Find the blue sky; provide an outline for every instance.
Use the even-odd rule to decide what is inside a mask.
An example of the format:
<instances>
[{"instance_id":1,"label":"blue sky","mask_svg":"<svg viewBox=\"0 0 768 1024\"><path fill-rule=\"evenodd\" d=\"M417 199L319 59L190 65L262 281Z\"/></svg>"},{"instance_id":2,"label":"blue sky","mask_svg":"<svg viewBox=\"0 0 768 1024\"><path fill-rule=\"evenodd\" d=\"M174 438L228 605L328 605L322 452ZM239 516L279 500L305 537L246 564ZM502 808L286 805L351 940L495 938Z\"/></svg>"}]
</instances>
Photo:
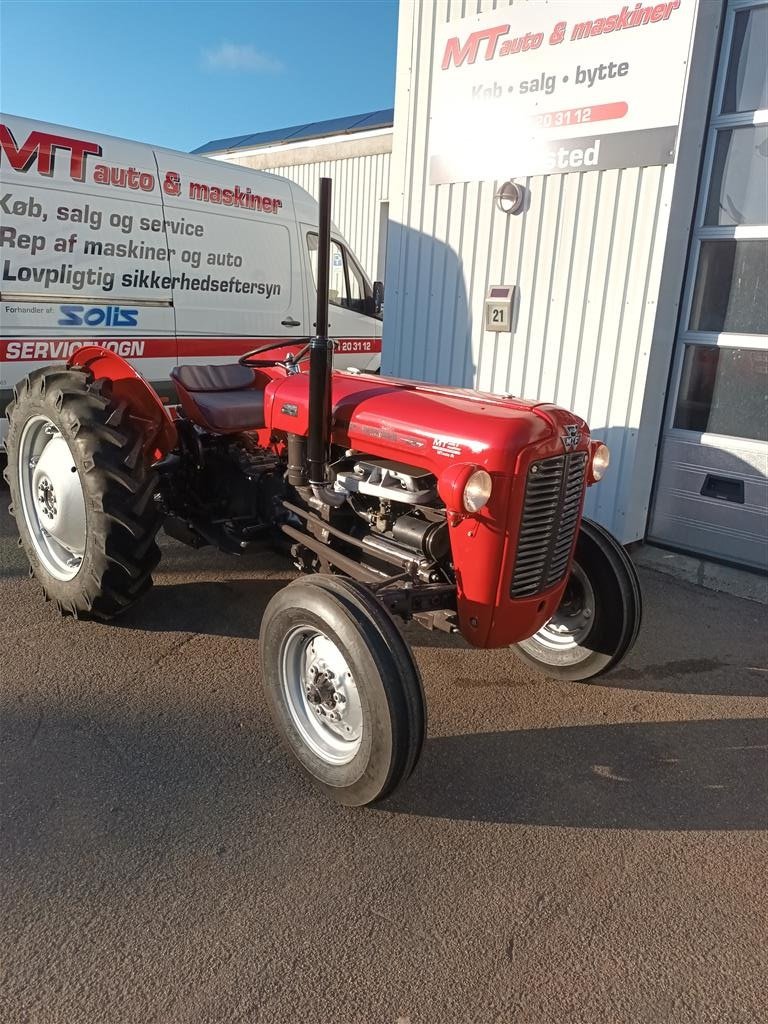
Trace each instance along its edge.
<instances>
[{"instance_id":1,"label":"blue sky","mask_svg":"<svg viewBox=\"0 0 768 1024\"><path fill-rule=\"evenodd\" d=\"M10 113L190 151L207 140L393 106L398 0L244 0L240 2L157 2L100 0L91 3L0 0L0 109Z\"/></svg>"}]
</instances>

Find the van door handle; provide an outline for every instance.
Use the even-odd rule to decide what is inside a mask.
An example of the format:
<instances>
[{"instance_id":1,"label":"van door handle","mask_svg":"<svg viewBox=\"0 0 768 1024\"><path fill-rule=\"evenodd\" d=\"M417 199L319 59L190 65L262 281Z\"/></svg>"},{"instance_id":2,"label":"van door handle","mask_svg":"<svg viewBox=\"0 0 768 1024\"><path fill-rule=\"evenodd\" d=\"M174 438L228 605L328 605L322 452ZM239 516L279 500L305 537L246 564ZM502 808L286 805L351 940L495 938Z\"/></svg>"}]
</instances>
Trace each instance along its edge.
<instances>
[{"instance_id":1,"label":"van door handle","mask_svg":"<svg viewBox=\"0 0 768 1024\"><path fill-rule=\"evenodd\" d=\"M281 321L281 325L288 327L296 327L300 326L300 322L296 320L290 315Z\"/></svg>"}]
</instances>

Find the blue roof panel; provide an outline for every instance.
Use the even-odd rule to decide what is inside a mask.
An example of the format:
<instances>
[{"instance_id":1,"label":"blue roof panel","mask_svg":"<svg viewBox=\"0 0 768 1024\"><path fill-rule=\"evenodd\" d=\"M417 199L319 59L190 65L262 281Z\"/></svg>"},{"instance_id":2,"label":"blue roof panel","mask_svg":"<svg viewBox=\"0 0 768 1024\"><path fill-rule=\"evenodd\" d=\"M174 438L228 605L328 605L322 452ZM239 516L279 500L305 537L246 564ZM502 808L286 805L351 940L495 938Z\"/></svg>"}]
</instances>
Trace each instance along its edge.
<instances>
[{"instance_id":1,"label":"blue roof panel","mask_svg":"<svg viewBox=\"0 0 768 1024\"><path fill-rule=\"evenodd\" d=\"M255 148L339 134L352 134L356 132L393 126L394 116L393 107L362 114L354 115L228 138L213 140L191 151L196 154L225 151L246 148Z\"/></svg>"},{"instance_id":2,"label":"blue roof panel","mask_svg":"<svg viewBox=\"0 0 768 1024\"><path fill-rule=\"evenodd\" d=\"M308 125L299 125L286 128L266 131L258 133L253 133L243 137L235 148L242 148L246 146L250 147L263 145L276 144L302 136Z\"/></svg>"},{"instance_id":3,"label":"blue roof panel","mask_svg":"<svg viewBox=\"0 0 768 1024\"><path fill-rule=\"evenodd\" d=\"M381 110L375 111L365 115L355 128L358 130L371 130L381 127L389 127L393 125L394 115L394 108L388 108Z\"/></svg>"},{"instance_id":4,"label":"blue roof panel","mask_svg":"<svg viewBox=\"0 0 768 1024\"><path fill-rule=\"evenodd\" d=\"M216 151L220 149L232 148L236 148L242 144L242 141L249 137L246 135L226 139L214 140L199 148L192 151L194 153L199 153L207 151Z\"/></svg>"}]
</instances>

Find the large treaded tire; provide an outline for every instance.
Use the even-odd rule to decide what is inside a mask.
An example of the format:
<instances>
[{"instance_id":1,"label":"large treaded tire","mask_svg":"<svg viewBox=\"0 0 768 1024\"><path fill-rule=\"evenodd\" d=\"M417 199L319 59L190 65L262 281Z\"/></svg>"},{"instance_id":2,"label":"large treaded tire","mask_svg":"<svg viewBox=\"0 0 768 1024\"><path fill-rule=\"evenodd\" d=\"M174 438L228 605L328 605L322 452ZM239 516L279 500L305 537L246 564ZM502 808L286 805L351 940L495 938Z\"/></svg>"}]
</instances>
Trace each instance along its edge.
<instances>
[{"instance_id":1,"label":"large treaded tire","mask_svg":"<svg viewBox=\"0 0 768 1024\"><path fill-rule=\"evenodd\" d=\"M293 581L269 602L260 629L260 649L263 685L270 712L284 744L309 778L336 802L349 806L364 806L383 800L410 776L420 756L426 732L426 708L419 671L409 647L388 612L363 585L346 578L321 574ZM351 669L361 695L363 714L363 738L358 752L349 763L334 765L325 762L307 745L296 726L285 695L281 665L284 640L294 629L304 627L320 631L335 643Z\"/></svg>"},{"instance_id":2,"label":"large treaded tire","mask_svg":"<svg viewBox=\"0 0 768 1024\"><path fill-rule=\"evenodd\" d=\"M153 499L158 479L143 451L143 438L129 417L126 404L113 399L111 381L104 379L95 380L91 371L53 366L36 370L18 384L8 408L9 430L7 441L8 461L4 474L11 491L11 513L15 516L21 544L29 560L32 574L40 581L46 598L54 602L62 615L108 620L134 604L152 586L152 572L161 558L155 537L163 519ZM49 573L38 555L23 513L19 475L19 446L24 425L34 416L46 416L58 429L68 444L82 485L86 509L86 546L80 569L72 579L62 582Z\"/></svg>"}]
</instances>

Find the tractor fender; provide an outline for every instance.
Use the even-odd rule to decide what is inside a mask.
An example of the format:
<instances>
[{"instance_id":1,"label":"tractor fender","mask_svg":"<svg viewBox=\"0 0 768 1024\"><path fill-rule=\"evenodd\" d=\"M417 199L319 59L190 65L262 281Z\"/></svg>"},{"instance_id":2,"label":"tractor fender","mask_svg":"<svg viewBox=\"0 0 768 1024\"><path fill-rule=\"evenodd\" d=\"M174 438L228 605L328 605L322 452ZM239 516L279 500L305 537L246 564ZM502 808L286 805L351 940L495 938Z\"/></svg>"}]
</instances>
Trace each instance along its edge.
<instances>
[{"instance_id":1,"label":"tractor fender","mask_svg":"<svg viewBox=\"0 0 768 1024\"><path fill-rule=\"evenodd\" d=\"M122 357L98 345L89 345L77 349L68 360L68 367L90 370L95 379L109 379L112 383L112 393L118 403L125 402L133 418L139 422L146 439L145 449L154 462L166 455L178 444L177 430L172 417L157 393L141 374Z\"/></svg>"}]
</instances>

